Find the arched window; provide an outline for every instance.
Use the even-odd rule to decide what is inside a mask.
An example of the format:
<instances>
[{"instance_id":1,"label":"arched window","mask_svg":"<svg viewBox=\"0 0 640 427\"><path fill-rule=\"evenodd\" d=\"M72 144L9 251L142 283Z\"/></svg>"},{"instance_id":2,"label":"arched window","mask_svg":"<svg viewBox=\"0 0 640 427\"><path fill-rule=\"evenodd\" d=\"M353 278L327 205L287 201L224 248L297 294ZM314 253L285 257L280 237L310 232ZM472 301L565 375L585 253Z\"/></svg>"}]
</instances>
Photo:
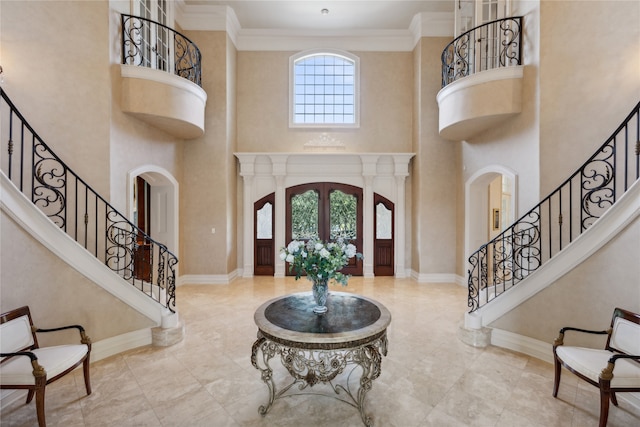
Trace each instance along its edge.
<instances>
[{"instance_id":1,"label":"arched window","mask_svg":"<svg viewBox=\"0 0 640 427\"><path fill-rule=\"evenodd\" d=\"M359 123L359 58L346 52L330 51L318 51L298 53L290 58L290 127L357 127Z\"/></svg>"}]
</instances>

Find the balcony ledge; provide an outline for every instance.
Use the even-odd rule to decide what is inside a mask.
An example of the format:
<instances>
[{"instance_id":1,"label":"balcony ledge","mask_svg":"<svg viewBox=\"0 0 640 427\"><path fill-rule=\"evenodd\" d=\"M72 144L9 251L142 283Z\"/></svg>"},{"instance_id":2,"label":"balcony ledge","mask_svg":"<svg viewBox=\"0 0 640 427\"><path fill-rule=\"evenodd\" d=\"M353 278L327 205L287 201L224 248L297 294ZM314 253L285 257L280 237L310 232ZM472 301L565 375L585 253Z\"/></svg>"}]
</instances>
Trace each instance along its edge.
<instances>
[{"instance_id":1,"label":"balcony ledge","mask_svg":"<svg viewBox=\"0 0 640 427\"><path fill-rule=\"evenodd\" d=\"M204 134L204 115L207 97L206 93L202 88L186 79L169 73L140 66L127 65L121 64L122 93L121 106L123 111L153 126L181 139L191 139L196 138Z\"/></svg>"},{"instance_id":2,"label":"balcony ledge","mask_svg":"<svg viewBox=\"0 0 640 427\"><path fill-rule=\"evenodd\" d=\"M501 124L522 111L522 85L524 70L524 66L514 66L483 71L473 75L462 78L441 89L437 96L437 100L439 107L439 133L443 138L455 141L467 141L479 135L490 128Z\"/></svg>"}]
</instances>

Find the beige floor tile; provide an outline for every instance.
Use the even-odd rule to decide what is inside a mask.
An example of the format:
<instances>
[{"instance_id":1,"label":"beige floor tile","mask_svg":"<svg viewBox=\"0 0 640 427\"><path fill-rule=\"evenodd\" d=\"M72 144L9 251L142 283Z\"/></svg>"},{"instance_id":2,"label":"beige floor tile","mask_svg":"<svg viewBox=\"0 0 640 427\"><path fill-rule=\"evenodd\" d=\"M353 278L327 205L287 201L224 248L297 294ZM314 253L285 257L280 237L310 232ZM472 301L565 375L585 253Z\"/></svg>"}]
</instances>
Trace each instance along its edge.
<instances>
[{"instance_id":1,"label":"beige floor tile","mask_svg":"<svg viewBox=\"0 0 640 427\"><path fill-rule=\"evenodd\" d=\"M251 347L257 336L253 315L258 306L276 296L310 290L309 282L303 279L257 277L253 279L237 279L230 285L185 285L177 288L177 305L187 334L182 342L167 348L142 347L92 363L91 374L93 393L86 397L81 370L47 387L47 418L49 426L255 427L359 427L363 425L359 411L355 407L335 399L330 388L308 390L333 396L299 395L277 399L266 415L261 415L257 409L268 402L268 389L250 360ZM457 333L466 310L466 289L457 285L436 283L419 284L412 280L387 278L366 279L359 277L350 279L348 287L330 287L334 291L361 294L382 302L392 313L392 322L388 329L389 351L382 361L382 374L375 381L365 400L365 411L378 427L457 427L462 426L509 427L596 426L599 414L599 397L596 389L564 370L558 400L552 397L553 365L521 354L492 346L484 349L467 346L458 340ZM1 408L0 427L31 427L36 425L35 404L27 405L20 399ZM612 407L608 427L640 426L640 410L620 399L620 407ZM286 371L275 357L271 362L279 388L285 383Z\"/></svg>"}]
</instances>

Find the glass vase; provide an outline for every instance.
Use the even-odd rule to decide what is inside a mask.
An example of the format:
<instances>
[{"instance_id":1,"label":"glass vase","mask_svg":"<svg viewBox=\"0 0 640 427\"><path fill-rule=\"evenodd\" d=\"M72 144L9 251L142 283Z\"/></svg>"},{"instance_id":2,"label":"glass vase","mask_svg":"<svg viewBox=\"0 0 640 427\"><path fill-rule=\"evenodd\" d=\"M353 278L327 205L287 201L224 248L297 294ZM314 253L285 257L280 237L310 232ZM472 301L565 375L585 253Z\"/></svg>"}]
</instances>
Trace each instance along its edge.
<instances>
[{"instance_id":1,"label":"glass vase","mask_svg":"<svg viewBox=\"0 0 640 427\"><path fill-rule=\"evenodd\" d=\"M326 304L328 293L328 280L324 279L313 279L312 282L313 282L312 289L313 295L316 305L313 309L313 312L317 314L322 314L327 312L327 308Z\"/></svg>"}]
</instances>

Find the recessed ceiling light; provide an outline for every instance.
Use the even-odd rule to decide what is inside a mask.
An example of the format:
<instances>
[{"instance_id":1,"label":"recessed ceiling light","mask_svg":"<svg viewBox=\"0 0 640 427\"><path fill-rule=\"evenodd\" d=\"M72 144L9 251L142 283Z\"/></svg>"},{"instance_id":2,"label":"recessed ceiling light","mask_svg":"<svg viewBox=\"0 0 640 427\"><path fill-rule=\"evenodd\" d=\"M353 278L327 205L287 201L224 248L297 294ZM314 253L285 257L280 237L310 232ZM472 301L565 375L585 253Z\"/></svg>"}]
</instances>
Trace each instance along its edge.
<instances>
[{"instance_id":1,"label":"recessed ceiling light","mask_svg":"<svg viewBox=\"0 0 640 427\"><path fill-rule=\"evenodd\" d=\"M325 8L324 7L321 11L322 16L323 15L327 15L329 13L329 9Z\"/></svg>"}]
</instances>

